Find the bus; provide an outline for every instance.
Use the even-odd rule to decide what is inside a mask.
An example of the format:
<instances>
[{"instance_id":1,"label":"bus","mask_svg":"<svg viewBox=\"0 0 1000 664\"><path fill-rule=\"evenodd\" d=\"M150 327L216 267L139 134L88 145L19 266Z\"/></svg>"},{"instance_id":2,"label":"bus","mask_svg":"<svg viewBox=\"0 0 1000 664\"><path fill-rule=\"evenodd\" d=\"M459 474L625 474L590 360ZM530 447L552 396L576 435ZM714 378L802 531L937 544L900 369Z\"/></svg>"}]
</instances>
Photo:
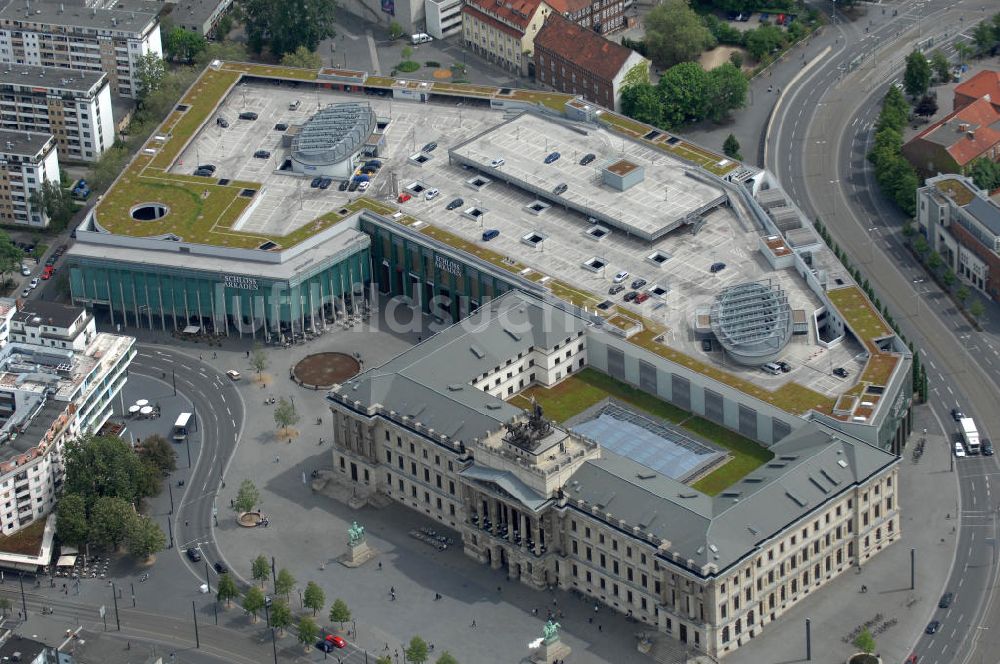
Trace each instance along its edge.
<instances>
[{"instance_id":1,"label":"bus","mask_svg":"<svg viewBox=\"0 0 1000 664\"><path fill-rule=\"evenodd\" d=\"M179 442L184 441L187 437L189 423L192 417L192 413L187 412L183 412L179 414L173 428L173 439Z\"/></svg>"}]
</instances>

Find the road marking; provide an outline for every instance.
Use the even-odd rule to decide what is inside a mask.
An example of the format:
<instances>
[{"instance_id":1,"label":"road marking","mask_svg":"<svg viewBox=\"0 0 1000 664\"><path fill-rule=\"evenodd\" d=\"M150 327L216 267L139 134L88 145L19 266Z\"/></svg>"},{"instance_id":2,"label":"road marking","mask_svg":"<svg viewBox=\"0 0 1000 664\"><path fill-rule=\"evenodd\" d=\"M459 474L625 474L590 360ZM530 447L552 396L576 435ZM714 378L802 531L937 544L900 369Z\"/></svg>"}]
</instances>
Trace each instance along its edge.
<instances>
[{"instance_id":1,"label":"road marking","mask_svg":"<svg viewBox=\"0 0 1000 664\"><path fill-rule=\"evenodd\" d=\"M232 425L235 429L236 425L235 420L233 419L231 419Z\"/></svg>"}]
</instances>

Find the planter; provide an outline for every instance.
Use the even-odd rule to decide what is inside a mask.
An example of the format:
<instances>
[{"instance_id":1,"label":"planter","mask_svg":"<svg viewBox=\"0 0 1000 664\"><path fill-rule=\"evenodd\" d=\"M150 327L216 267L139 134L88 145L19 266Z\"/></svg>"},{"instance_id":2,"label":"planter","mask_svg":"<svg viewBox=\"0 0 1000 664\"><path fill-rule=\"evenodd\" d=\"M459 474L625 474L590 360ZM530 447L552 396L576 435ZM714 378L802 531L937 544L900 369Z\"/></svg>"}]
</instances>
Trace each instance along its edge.
<instances>
[{"instance_id":1,"label":"planter","mask_svg":"<svg viewBox=\"0 0 1000 664\"><path fill-rule=\"evenodd\" d=\"M853 655L847 660L847 664L882 664L882 660L879 656L865 653L858 653Z\"/></svg>"}]
</instances>

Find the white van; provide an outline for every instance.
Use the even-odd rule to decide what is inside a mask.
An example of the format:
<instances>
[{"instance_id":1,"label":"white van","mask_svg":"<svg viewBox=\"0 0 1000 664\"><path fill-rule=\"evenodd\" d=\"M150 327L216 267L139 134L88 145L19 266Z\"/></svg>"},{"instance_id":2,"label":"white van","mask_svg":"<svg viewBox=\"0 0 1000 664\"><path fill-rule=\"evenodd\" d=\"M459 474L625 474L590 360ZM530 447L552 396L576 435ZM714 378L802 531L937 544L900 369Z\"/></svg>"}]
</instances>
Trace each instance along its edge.
<instances>
[{"instance_id":1,"label":"white van","mask_svg":"<svg viewBox=\"0 0 1000 664\"><path fill-rule=\"evenodd\" d=\"M301 104L301 100L296 100L294 101L289 103L288 108L288 110L293 111L297 111Z\"/></svg>"},{"instance_id":2,"label":"white van","mask_svg":"<svg viewBox=\"0 0 1000 664\"><path fill-rule=\"evenodd\" d=\"M781 368L778 364L771 362L773 363L768 363L761 366L762 370L772 375L779 375L781 372Z\"/></svg>"},{"instance_id":3,"label":"white van","mask_svg":"<svg viewBox=\"0 0 1000 664\"><path fill-rule=\"evenodd\" d=\"M433 39L431 36L425 33L418 33L411 35L411 41L414 45L431 42Z\"/></svg>"}]
</instances>

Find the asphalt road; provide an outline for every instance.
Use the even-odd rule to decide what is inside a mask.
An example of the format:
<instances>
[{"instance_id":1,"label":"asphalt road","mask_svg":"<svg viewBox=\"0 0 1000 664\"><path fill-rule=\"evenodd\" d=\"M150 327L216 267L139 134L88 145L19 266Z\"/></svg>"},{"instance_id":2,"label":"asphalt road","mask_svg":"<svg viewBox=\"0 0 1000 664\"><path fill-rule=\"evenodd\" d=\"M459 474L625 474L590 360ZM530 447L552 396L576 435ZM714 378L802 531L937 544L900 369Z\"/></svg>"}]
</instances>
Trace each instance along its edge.
<instances>
[{"instance_id":1,"label":"asphalt road","mask_svg":"<svg viewBox=\"0 0 1000 664\"><path fill-rule=\"evenodd\" d=\"M202 554L202 563L193 563L185 556L183 560L194 576L213 587L217 572L211 567L217 562L224 562L224 557L214 541L215 510L230 509L215 502L228 464L237 446L244 416L244 404L238 392L228 377L206 364L194 361L189 355L161 346L140 345L129 370L171 384L175 382L178 392L185 395L194 405L198 440L192 473L188 478L170 521L177 552L182 555L187 548L197 548ZM178 466L185 464L184 450L179 449Z\"/></svg>"},{"instance_id":2,"label":"asphalt road","mask_svg":"<svg viewBox=\"0 0 1000 664\"><path fill-rule=\"evenodd\" d=\"M984 432L1000 431L996 402L1000 378L1000 345L992 335L975 332L938 288L925 280L923 271L903 248L901 233L903 215L880 196L865 155L872 139L872 128L883 94L892 81L901 77L902 59L916 43L934 37L936 47L965 37L974 21L982 18L981 3L933 1L899 4L900 21L887 21L864 32L864 24L836 26L842 36L830 56L808 72L789 94L777 114L769 140L767 164L807 214L823 219L833 236L859 266L919 352L928 372L932 391L931 406L946 431L955 431L948 412L953 405L974 416ZM968 662L980 654L995 662L991 652L982 648L984 617L992 601L996 572L997 511L1000 497L991 492L990 479L998 470L996 458L975 457L957 460L961 518L958 522L956 556L948 579L941 589L956 593L950 609L927 609L926 620L939 619L943 627L935 634L918 636L913 650L923 663Z\"/></svg>"}]
</instances>

